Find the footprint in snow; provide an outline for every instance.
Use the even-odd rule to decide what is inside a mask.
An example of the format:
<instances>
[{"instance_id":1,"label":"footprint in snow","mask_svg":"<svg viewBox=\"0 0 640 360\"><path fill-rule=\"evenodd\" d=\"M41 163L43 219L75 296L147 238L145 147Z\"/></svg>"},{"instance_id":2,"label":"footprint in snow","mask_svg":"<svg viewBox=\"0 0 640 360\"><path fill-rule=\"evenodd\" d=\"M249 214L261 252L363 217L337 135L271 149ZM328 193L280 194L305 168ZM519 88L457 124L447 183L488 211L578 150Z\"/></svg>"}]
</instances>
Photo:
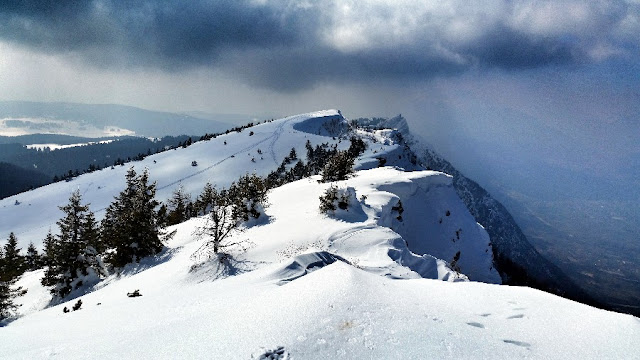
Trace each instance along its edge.
<instances>
[{"instance_id":1,"label":"footprint in snow","mask_svg":"<svg viewBox=\"0 0 640 360\"><path fill-rule=\"evenodd\" d=\"M467 324L474 327L480 328L484 328L486 327L482 324L477 322L468 322Z\"/></svg>"},{"instance_id":2,"label":"footprint in snow","mask_svg":"<svg viewBox=\"0 0 640 360\"><path fill-rule=\"evenodd\" d=\"M509 344L511 344L523 347L530 347L531 345L530 343L513 340L505 339L502 341Z\"/></svg>"},{"instance_id":3,"label":"footprint in snow","mask_svg":"<svg viewBox=\"0 0 640 360\"><path fill-rule=\"evenodd\" d=\"M510 316L506 319L516 319L523 318L524 316L524 314L518 314L516 315Z\"/></svg>"},{"instance_id":4,"label":"footprint in snow","mask_svg":"<svg viewBox=\"0 0 640 360\"><path fill-rule=\"evenodd\" d=\"M491 313L482 313L484 314L480 314L480 316L485 317L487 317L491 315Z\"/></svg>"}]
</instances>

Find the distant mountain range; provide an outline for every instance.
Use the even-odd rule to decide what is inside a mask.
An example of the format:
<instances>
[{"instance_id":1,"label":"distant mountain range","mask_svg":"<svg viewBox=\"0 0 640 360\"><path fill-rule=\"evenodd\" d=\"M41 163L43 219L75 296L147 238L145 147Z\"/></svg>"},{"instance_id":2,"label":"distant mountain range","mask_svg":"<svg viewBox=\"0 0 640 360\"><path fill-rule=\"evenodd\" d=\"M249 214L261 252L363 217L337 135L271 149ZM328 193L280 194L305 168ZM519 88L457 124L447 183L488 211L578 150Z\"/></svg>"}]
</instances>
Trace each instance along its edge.
<instances>
[{"instance_id":1,"label":"distant mountain range","mask_svg":"<svg viewBox=\"0 0 640 360\"><path fill-rule=\"evenodd\" d=\"M109 136L133 135L148 137L156 137L186 135L201 135L223 131L234 126L241 121L242 115L226 115L230 121L224 121L225 115L208 114L203 118L190 115L146 110L130 106L105 104L51 103L19 101L0 101L0 135L18 135L44 133L69 135L95 138Z\"/></svg>"},{"instance_id":2,"label":"distant mountain range","mask_svg":"<svg viewBox=\"0 0 640 360\"><path fill-rule=\"evenodd\" d=\"M199 112L179 114L146 110L129 106L105 104L51 103L19 101L0 101L0 175L0 198L13 195L26 190L51 183L55 177L60 178L70 172L74 174L82 173L90 169L98 169L160 151L166 148L180 145L192 135L196 141L202 135L223 132L239 124L251 122L250 115L218 114ZM62 145L76 145L75 147L52 151Z\"/></svg>"}]
</instances>

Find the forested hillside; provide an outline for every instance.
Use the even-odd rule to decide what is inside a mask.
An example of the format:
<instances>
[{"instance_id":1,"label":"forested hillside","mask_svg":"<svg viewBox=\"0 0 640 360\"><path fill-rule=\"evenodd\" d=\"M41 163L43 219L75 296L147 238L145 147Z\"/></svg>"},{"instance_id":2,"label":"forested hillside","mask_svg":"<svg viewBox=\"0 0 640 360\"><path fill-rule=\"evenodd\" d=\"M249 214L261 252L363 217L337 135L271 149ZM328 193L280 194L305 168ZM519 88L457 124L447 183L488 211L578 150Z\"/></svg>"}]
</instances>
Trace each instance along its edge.
<instances>
[{"instance_id":1,"label":"forested hillside","mask_svg":"<svg viewBox=\"0 0 640 360\"><path fill-rule=\"evenodd\" d=\"M96 143L55 150L35 148L29 148L25 145L20 143L1 143L6 141L7 137L0 137L0 162L4 164L0 171L0 197L6 197L36 187L75 176L84 173L116 165L121 165L128 161L145 158L145 156L181 146L192 141L190 136L167 136L160 139L153 139L133 137L119 138L107 143ZM83 138L70 137L66 139L56 134L56 143L72 143Z\"/></svg>"},{"instance_id":2,"label":"forested hillside","mask_svg":"<svg viewBox=\"0 0 640 360\"><path fill-rule=\"evenodd\" d=\"M38 187L46 184L51 181L50 177L40 172L33 170L25 169L6 162L0 162L0 198L2 198Z\"/></svg>"}]
</instances>

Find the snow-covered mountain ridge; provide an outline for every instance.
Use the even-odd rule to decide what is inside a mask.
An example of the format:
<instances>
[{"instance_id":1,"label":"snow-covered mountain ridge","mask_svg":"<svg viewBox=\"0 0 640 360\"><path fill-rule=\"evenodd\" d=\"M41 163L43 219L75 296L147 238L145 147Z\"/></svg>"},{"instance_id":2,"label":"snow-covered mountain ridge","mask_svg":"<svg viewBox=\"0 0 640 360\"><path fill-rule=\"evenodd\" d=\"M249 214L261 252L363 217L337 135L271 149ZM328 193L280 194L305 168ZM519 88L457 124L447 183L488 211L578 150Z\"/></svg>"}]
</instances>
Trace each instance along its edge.
<instances>
[{"instance_id":1,"label":"snow-covered mountain ridge","mask_svg":"<svg viewBox=\"0 0 640 360\"><path fill-rule=\"evenodd\" d=\"M586 293L555 265L541 255L530 243L520 228L506 208L477 183L464 175L426 143L412 134L405 119L400 115L389 119L360 119L359 122L367 126L392 128L401 133L408 152L414 154L416 161L426 168L444 172L453 177L453 186L471 214L485 227L491 238L494 254L494 260L503 278L503 282L512 285L522 285L534 287L582 302L592 304L598 303Z\"/></svg>"},{"instance_id":2,"label":"snow-covered mountain ridge","mask_svg":"<svg viewBox=\"0 0 640 360\"><path fill-rule=\"evenodd\" d=\"M232 236L245 244L246 251L231 252L227 266L200 249L205 240L193 234L204 219L195 218L169 229L177 232L161 254L126 268L120 276L112 275L82 296L83 309L64 315L60 305L46 308L49 294L39 285L40 271L25 274L18 284L30 290L20 301L22 317L0 330L0 346L8 358L231 358L246 359L282 346L281 355L295 359L346 358L444 358L582 357L618 358L637 353L640 347L634 340L640 332L640 321L633 317L603 311L530 289L469 282L465 279L499 282L487 233L473 218L454 190L451 176L435 171L408 171L393 167L376 168L384 156L389 164L419 170L405 154L393 131L356 132L369 146L357 162L358 171L352 178L333 184L352 193L349 208L325 216L319 210L319 198L331 184L318 183L318 176L299 180L272 190L269 194L266 220ZM304 154L304 144L334 143L344 150L350 144L339 136L349 131L340 113L332 110L281 119L180 149L154 155L134 164L137 169L149 167L152 179L158 181L158 198L165 201L179 184L195 195L208 180L223 187L248 171L263 175L276 168L292 148ZM60 216L57 206L65 204L70 192L78 188L98 216L124 185L125 166L84 175L70 182L55 184L0 201L0 231L15 231L23 247L30 241L38 242ZM125 294L139 288L143 296L129 299ZM455 256L462 275L450 269ZM580 322L580 332L575 331L576 322Z\"/></svg>"}]
</instances>

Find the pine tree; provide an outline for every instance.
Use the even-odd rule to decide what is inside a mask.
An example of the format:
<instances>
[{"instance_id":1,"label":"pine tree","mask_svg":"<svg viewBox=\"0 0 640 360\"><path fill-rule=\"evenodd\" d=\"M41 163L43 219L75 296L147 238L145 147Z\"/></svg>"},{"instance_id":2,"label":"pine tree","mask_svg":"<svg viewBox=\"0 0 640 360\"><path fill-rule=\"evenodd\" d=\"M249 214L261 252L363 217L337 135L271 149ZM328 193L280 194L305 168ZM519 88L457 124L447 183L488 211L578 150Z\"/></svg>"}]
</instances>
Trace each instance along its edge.
<instances>
[{"instance_id":1,"label":"pine tree","mask_svg":"<svg viewBox=\"0 0 640 360\"><path fill-rule=\"evenodd\" d=\"M284 159L283 163L287 165L291 163L292 161L297 160L297 154L295 148L292 148L288 156Z\"/></svg>"},{"instance_id":2,"label":"pine tree","mask_svg":"<svg viewBox=\"0 0 640 360\"><path fill-rule=\"evenodd\" d=\"M169 201L169 212L167 218L167 225L173 225L181 223L189 219L192 215L192 207L191 198L189 194L185 193L184 189L181 185L173 194L172 198Z\"/></svg>"},{"instance_id":3,"label":"pine tree","mask_svg":"<svg viewBox=\"0 0 640 360\"><path fill-rule=\"evenodd\" d=\"M17 277L23 274L26 269L26 265L24 256L20 255L20 250L17 246L17 239L14 233L12 231L4 247L3 266L2 272L0 274L0 280L8 281L9 280Z\"/></svg>"},{"instance_id":4,"label":"pine tree","mask_svg":"<svg viewBox=\"0 0 640 360\"><path fill-rule=\"evenodd\" d=\"M161 204L157 212L156 211L157 216L157 220L158 226L162 227L166 227L168 222L168 213L169 211L166 204Z\"/></svg>"},{"instance_id":5,"label":"pine tree","mask_svg":"<svg viewBox=\"0 0 640 360\"><path fill-rule=\"evenodd\" d=\"M11 316L17 307L13 301L16 297L21 296L27 292L20 287L16 288L13 287L19 276L24 272L25 267L24 258L19 254L20 250L17 247L17 240L14 233L10 233L8 241L4 248L0 250L0 321Z\"/></svg>"},{"instance_id":6,"label":"pine tree","mask_svg":"<svg viewBox=\"0 0 640 360\"><path fill-rule=\"evenodd\" d=\"M354 159L361 155L366 150L367 146L366 144L360 137L352 136L350 140L350 146L348 150L347 151L350 157L354 158Z\"/></svg>"},{"instance_id":7,"label":"pine tree","mask_svg":"<svg viewBox=\"0 0 640 360\"><path fill-rule=\"evenodd\" d=\"M6 280L0 280L0 321L5 319L11 316L14 311L18 306L14 303L14 299L25 294L27 290L23 290L21 287L15 288L13 286L17 280L17 278Z\"/></svg>"},{"instance_id":8,"label":"pine tree","mask_svg":"<svg viewBox=\"0 0 640 360\"><path fill-rule=\"evenodd\" d=\"M84 225L82 228L82 236L88 247L92 248L96 254L100 254L104 253L106 249L106 245L102 240L100 233L99 225L95 218L94 212L89 211L86 215Z\"/></svg>"},{"instance_id":9,"label":"pine tree","mask_svg":"<svg viewBox=\"0 0 640 360\"><path fill-rule=\"evenodd\" d=\"M158 219L158 214L154 208L160 204L155 200L156 183L149 184L149 177L147 169L138 176L132 166L126 176L126 187L114 200L109 206L106 211L105 217L102 222L102 235L108 246L115 251L108 255L107 260L113 267L122 268L128 263L137 262L144 257L156 254L163 249L162 236Z\"/></svg>"},{"instance_id":10,"label":"pine tree","mask_svg":"<svg viewBox=\"0 0 640 360\"><path fill-rule=\"evenodd\" d=\"M43 253L42 257L44 266L51 266L56 256L57 247L57 243L55 238L50 229L43 242Z\"/></svg>"},{"instance_id":11,"label":"pine tree","mask_svg":"<svg viewBox=\"0 0 640 360\"><path fill-rule=\"evenodd\" d=\"M232 184L229 189L228 194L239 219L243 221L247 221L251 218L258 218L266 205L268 187L265 179L263 179L255 174L246 174L238 179L238 181Z\"/></svg>"},{"instance_id":12,"label":"pine tree","mask_svg":"<svg viewBox=\"0 0 640 360\"><path fill-rule=\"evenodd\" d=\"M75 289L85 284L86 281L97 281L100 276L106 275L97 253L89 241L96 242L97 227L93 215L89 210L89 205L81 205L81 195L77 189L71 196L67 205L59 207L66 215L57 222L60 232L54 243L53 250L53 258L45 272L45 276L41 281L43 285L52 287L50 291L53 295L63 298Z\"/></svg>"},{"instance_id":13,"label":"pine tree","mask_svg":"<svg viewBox=\"0 0 640 360\"><path fill-rule=\"evenodd\" d=\"M307 140L305 144L305 148L307 152L307 161L312 161L315 157L314 149L312 145L311 144L310 140Z\"/></svg>"},{"instance_id":14,"label":"pine tree","mask_svg":"<svg viewBox=\"0 0 640 360\"><path fill-rule=\"evenodd\" d=\"M289 170L288 175L289 179L290 177L290 181L294 181L299 180L306 177L311 176L310 172L307 166L305 166L303 162L300 160Z\"/></svg>"},{"instance_id":15,"label":"pine tree","mask_svg":"<svg viewBox=\"0 0 640 360\"><path fill-rule=\"evenodd\" d=\"M198 215L205 215L209 213L214 205L215 194L214 193L214 188L211 183L207 183L204 187L202 193L198 197L195 204L195 210Z\"/></svg>"},{"instance_id":16,"label":"pine tree","mask_svg":"<svg viewBox=\"0 0 640 360\"><path fill-rule=\"evenodd\" d=\"M31 242L28 247L27 252L27 254L25 258L27 269L32 271L38 269L42 267L42 258L40 254L38 252L34 244Z\"/></svg>"},{"instance_id":17,"label":"pine tree","mask_svg":"<svg viewBox=\"0 0 640 360\"><path fill-rule=\"evenodd\" d=\"M338 151L335 155L329 158L323 169L322 174L322 181L325 182L337 181L346 180L351 173L353 173L354 160L347 151Z\"/></svg>"}]
</instances>

